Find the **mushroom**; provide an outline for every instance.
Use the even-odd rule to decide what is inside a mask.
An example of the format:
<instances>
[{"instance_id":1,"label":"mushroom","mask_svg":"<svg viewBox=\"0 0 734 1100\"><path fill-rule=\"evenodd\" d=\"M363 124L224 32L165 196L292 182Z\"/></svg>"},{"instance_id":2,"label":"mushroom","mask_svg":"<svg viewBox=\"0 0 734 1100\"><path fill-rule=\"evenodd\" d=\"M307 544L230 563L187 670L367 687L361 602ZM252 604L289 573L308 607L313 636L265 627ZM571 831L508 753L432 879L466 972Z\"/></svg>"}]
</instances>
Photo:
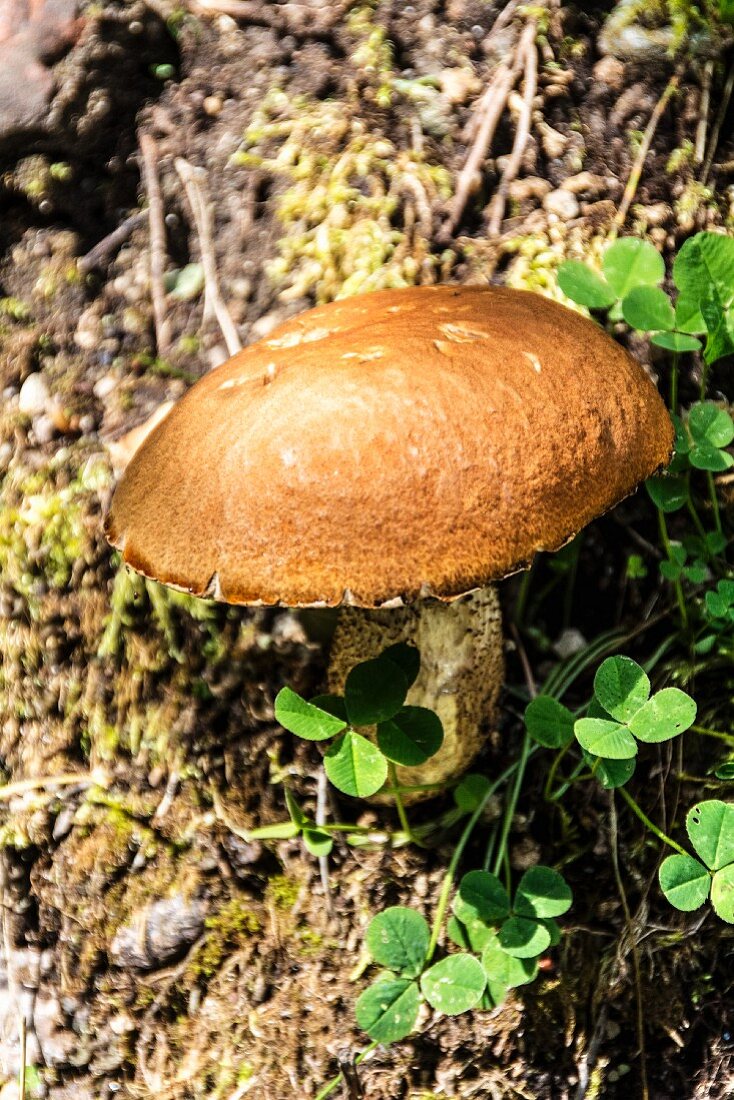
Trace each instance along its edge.
<instances>
[{"instance_id":1,"label":"mushroom","mask_svg":"<svg viewBox=\"0 0 734 1100\"><path fill-rule=\"evenodd\" d=\"M414 641L421 653L421 671L407 702L436 709L444 725L444 742L438 753L419 769L397 769L401 783L446 783L469 765L494 723L503 670L499 601L492 582L528 567L537 552L556 550L670 460L674 430L658 392L639 364L593 322L544 297L504 288L439 286L381 291L317 307L287 322L207 375L177 404L134 455L117 487L106 522L106 534L132 568L175 588L235 604L342 608L331 651L330 688L339 690L351 665L398 641Z\"/></svg>"}]
</instances>

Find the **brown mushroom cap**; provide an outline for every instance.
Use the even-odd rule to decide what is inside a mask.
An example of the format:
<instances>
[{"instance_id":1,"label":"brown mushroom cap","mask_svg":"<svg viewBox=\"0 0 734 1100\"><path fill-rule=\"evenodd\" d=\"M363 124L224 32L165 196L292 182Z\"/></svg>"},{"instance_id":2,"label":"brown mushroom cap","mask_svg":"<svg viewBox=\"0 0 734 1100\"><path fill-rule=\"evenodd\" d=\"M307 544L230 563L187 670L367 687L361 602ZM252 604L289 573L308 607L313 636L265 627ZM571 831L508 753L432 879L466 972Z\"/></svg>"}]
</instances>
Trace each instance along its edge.
<instances>
[{"instance_id":1,"label":"brown mushroom cap","mask_svg":"<svg viewBox=\"0 0 734 1100\"><path fill-rule=\"evenodd\" d=\"M674 429L658 393L640 365L593 322L539 295L501 288L444 286L382 291L322 306L295 317L206 376L180 401L135 454L117 488L106 524L107 535L132 567L167 584L234 603L300 606L351 603L369 607L431 594L448 600L526 566L539 550L555 551L591 520L614 505L670 459Z\"/></svg>"}]
</instances>

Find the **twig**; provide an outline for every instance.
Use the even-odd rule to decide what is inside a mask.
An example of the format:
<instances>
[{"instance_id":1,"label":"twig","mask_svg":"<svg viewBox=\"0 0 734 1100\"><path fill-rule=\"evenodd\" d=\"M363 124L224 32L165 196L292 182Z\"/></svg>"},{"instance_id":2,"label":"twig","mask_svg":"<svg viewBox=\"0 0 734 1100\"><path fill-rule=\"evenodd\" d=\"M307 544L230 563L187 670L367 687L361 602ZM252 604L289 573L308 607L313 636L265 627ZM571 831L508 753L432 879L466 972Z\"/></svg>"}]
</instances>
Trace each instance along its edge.
<instances>
[{"instance_id":1,"label":"twig","mask_svg":"<svg viewBox=\"0 0 734 1100\"><path fill-rule=\"evenodd\" d=\"M142 158L142 173L148 199L149 232L150 238L150 265L151 293L156 339L156 347L159 355L165 354L170 344L170 325L166 316L164 278L166 262L166 243L164 214L157 169L157 149L155 141L150 134L141 133L139 141Z\"/></svg>"},{"instance_id":2,"label":"twig","mask_svg":"<svg viewBox=\"0 0 734 1100\"><path fill-rule=\"evenodd\" d=\"M96 786L106 788L110 780L100 772L96 772L91 775L79 773L65 773L54 776L47 776L34 779L20 780L0 787L0 801L6 801L18 795L50 786L64 786L77 785L81 788L88 786Z\"/></svg>"},{"instance_id":3,"label":"twig","mask_svg":"<svg viewBox=\"0 0 734 1100\"><path fill-rule=\"evenodd\" d=\"M532 107L537 88L537 52L535 44L535 24L532 20L524 30L519 49L524 59L524 91L512 150L503 172L497 189L490 205L488 235L491 239L498 234L504 214L509 186L517 176L528 141L532 117Z\"/></svg>"},{"instance_id":4,"label":"twig","mask_svg":"<svg viewBox=\"0 0 734 1100\"><path fill-rule=\"evenodd\" d=\"M116 252L127 239L131 236L135 229L144 224L148 217L144 211L136 211L123 220L118 227L102 239L77 261L78 270L83 274L87 274L102 265L112 253Z\"/></svg>"},{"instance_id":5,"label":"twig","mask_svg":"<svg viewBox=\"0 0 734 1100\"><path fill-rule=\"evenodd\" d=\"M476 123L474 140L458 179L455 194L450 206L448 219L444 231L449 237L453 234L462 216L470 195L474 188L479 170L489 151L498 124L506 104L507 97L515 81L517 72L503 63L496 71L492 81L477 105Z\"/></svg>"},{"instance_id":6,"label":"twig","mask_svg":"<svg viewBox=\"0 0 734 1100\"><path fill-rule=\"evenodd\" d=\"M619 866L618 845L618 828L616 804L614 791L610 791L610 849L614 874L626 922L633 965L635 990L638 1044L640 1057L640 1070L642 1093L641 1100L649 1100L649 1090L647 1076L644 1019L640 966L636 935Z\"/></svg>"},{"instance_id":7,"label":"twig","mask_svg":"<svg viewBox=\"0 0 734 1100\"><path fill-rule=\"evenodd\" d=\"M706 184L718 143L721 128L728 109L734 87L734 61L730 66L716 118L711 130L708 149L701 173L700 180L702 184Z\"/></svg>"},{"instance_id":8,"label":"twig","mask_svg":"<svg viewBox=\"0 0 734 1100\"><path fill-rule=\"evenodd\" d=\"M327 783L326 774L323 768L319 768L317 774L317 791L315 821L318 828L326 823L327 798ZM328 855L323 855L318 858L320 877L329 918L334 917L334 909L329 878L329 868Z\"/></svg>"},{"instance_id":9,"label":"twig","mask_svg":"<svg viewBox=\"0 0 734 1100\"><path fill-rule=\"evenodd\" d=\"M204 320L215 316L223 335L230 357L242 349L240 338L220 292L216 262L212 239L211 210L205 195L206 171L202 168L196 168L183 158L176 158L174 163L177 172L183 183L192 212L199 240L205 284L204 293Z\"/></svg>"},{"instance_id":10,"label":"twig","mask_svg":"<svg viewBox=\"0 0 734 1100\"><path fill-rule=\"evenodd\" d=\"M20 1062L19 1069L19 1096L20 1100L25 1100L26 1094L26 1072L27 1050L27 1026L25 1016L21 1010L18 1017L19 1029L19 1044L20 1048L19 1053Z\"/></svg>"},{"instance_id":11,"label":"twig","mask_svg":"<svg viewBox=\"0 0 734 1100\"><path fill-rule=\"evenodd\" d=\"M680 82L680 73L676 72L669 81L653 111L643 136L641 144L631 170L630 174L619 208L615 216L611 236L616 236L619 229L623 226L638 187L645 161L647 157L656 131L663 114L671 97L678 87Z\"/></svg>"},{"instance_id":12,"label":"twig","mask_svg":"<svg viewBox=\"0 0 734 1100\"><path fill-rule=\"evenodd\" d=\"M710 105L710 95L714 64L713 59L707 59L703 69L701 88L701 96L699 108L699 119L697 124L694 151L695 164L699 165L703 163L706 147L706 138Z\"/></svg>"}]
</instances>

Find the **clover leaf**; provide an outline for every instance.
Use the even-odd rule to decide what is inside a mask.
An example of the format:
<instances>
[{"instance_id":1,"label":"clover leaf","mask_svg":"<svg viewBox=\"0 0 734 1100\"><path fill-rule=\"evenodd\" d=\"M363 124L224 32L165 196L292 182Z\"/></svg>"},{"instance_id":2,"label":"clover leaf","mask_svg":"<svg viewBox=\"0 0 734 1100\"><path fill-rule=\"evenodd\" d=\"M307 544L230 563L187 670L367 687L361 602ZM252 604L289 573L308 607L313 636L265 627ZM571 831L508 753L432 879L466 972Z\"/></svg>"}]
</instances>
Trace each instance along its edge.
<instances>
[{"instance_id":1,"label":"clover leaf","mask_svg":"<svg viewBox=\"0 0 734 1100\"><path fill-rule=\"evenodd\" d=\"M424 972L420 980L421 991L428 1002L433 1008L447 1015L459 1014L477 1005L481 999L487 983L487 976L479 960L472 955L463 952L446 957Z\"/></svg>"},{"instance_id":2,"label":"clover leaf","mask_svg":"<svg viewBox=\"0 0 734 1100\"><path fill-rule=\"evenodd\" d=\"M416 981L408 979L386 976L379 979L366 989L358 998L355 1007L355 1013L358 1024L374 1041L387 1044L398 1041L411 1033L417 1021L421 1000L420 990Z\"/></svg>"},{"instance_id":3,"label":"clover leaf","mask_svg":"<svg viewBox=\"0 0 734 1100\"><path fill-rule=\"evenodd\" d=\"M324 768L329 779L338 790L350 796L364 798L376 793L384 784L388 773L387 761L381 751L366 738L352 730L346 730L329 748L324 758Z\"/></svg>"},{"instance_id":4,"label":"clover leaf","mask_svg":"<svg viewBox=\"0 0 734 1100\"><path fill-rule=\"evenodd\" d=\"M430 934L428 924L420 914L409 908L395 905L383 911L373 918L368 926L366 936L366 945L374 961L404 977L415 977L421 972L429 946Z\"/></svg>"},{"instance_id":5,"label":"clover leaf","mask_svg":"<svg viewBox=\"0 0 734 1100\"><path fill-rule=\"evenodd\" d=\"M289 687L283 687L276 696L274 709L276 720L286 729L304 739L315 741L324 740L341 732L348 723L318 706L303 699Z\"/></svg>"}]
</instances>

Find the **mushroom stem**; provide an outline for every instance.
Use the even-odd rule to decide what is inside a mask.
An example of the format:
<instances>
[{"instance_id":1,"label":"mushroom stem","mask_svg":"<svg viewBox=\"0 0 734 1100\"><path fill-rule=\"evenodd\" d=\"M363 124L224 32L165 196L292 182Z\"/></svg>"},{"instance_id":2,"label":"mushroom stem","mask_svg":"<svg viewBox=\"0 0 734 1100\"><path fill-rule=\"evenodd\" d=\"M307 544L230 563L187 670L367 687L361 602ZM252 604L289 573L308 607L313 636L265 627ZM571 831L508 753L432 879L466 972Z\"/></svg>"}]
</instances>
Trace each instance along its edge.
<instances>
[{"instance_id":1,"label":"mushroom stem","mask_svg":"<svg viewBox=\"0 0 734 1100\"><path fill-rule=\"evenodd\" d=\"M401 608L380 609L342 608L332 642L328 675L330 690L341 693L349 670L358 662L377 656L384 648L397 642L409 642L418 648L421 658L420 672L407 697L407 703L436 711L444 727L444 741L439 751L421 767L396 767L399 785L448 784L466 770L486 740L496 718L497 702L504 674L500 604L495 586L490 586L448 603L429 598ZM404 794L403 802L418 801L437 793L432 791Z\"/></svg>"}]
</instances>

